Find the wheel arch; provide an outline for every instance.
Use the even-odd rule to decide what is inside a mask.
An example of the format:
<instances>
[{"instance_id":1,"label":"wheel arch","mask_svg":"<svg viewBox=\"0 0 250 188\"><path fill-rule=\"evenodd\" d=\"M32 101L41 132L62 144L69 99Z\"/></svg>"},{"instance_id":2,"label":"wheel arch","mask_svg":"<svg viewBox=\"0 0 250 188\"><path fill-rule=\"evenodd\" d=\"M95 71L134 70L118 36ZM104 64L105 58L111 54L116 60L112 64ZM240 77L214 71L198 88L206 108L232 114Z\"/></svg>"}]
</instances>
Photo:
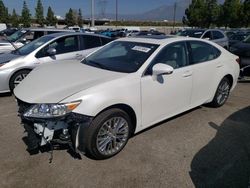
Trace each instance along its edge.
<instances>
[{"instance_id":1,"label":"wheel arch","mask_svg":"<svg viewBox=\"0 0 250 188\"><path fill-rule=\"evenodd\" d=\"M225 75L222 79L225 78L227 78L229 80L231 88L233 85L234 80L232 75L230 74Z\"/></svg>"},{"instance_id":2,"label":"wheel arch","mask_svg":"<svg viewBox=\"0 0 250 188\"><path fill-rule=\"evenodd\" d=\"M8 82L9 88L10 90L10 82L14 75L19 72L21 71L28 70L26 71L31 71L34 69L30 68L26 67L28 68L23 68L13 71L9 77Z\"/></svg>"},{"instance_id":3,"label":"wheel arch","mask_svg":"<svg viewBox=\"0 0 250 188\"><path fill-rule=\"evenodd\" d=\"M110 109L115 108L116 108L120 109L124 111L128 114L131 119L132 125L132 133L133 135L135 131L137 126L137 119L136 114L134 110L131 106L128 105L123 103L118 103L120 104L115 104L108 107L107 107L99 112L96 116L97 116L103 112Z\"/></svg>"}]
</instances>

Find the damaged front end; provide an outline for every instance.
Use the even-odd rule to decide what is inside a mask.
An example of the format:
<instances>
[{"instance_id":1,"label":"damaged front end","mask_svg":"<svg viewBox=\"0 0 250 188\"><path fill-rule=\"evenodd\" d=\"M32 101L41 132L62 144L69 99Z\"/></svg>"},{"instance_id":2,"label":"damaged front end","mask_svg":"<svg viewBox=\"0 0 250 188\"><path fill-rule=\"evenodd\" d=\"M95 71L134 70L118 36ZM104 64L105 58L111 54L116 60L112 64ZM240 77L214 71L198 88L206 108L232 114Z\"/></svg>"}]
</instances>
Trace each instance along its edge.
<instances>
[{"instance_id":1,"label":"damaged front end","mask_svg":"<svg viewBox=\"0 0 250 188\"><path fill-rule=\"evenodd\" d=\"M52 114L57 113L61 115L50 117L52 116L46 115L42 116L40 111L44 110L47 113L49 113L48 107L44 109L44 106L39 106L39 109L36 109L37 104L30 104L17 99L17 101L19 108L18 113L21 119L21 121L27 133L26 141L25 142L27 146L27 150L32 154L38 153L41 148L45 146L50 146L51 150L53 150L53 145L68 145L74 152L79 153L85 153L85 140L87 132L92 120L92 117L79 114L75 113L71 111L67 111L67 113L64 113L61 107L55 108ZM36 113L41 115L29 115L31 112L34 114Z\"/></svg>"}]
</instances>

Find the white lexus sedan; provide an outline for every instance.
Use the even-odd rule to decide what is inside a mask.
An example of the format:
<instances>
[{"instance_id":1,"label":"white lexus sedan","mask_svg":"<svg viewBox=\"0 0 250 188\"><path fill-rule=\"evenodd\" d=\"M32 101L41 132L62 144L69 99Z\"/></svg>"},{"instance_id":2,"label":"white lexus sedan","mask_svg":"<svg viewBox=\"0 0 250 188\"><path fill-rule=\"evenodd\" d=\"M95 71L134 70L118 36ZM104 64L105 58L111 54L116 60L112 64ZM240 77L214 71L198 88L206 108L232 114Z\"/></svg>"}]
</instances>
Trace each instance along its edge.
<instances>
[{"instance_id":1,"label":"white lexus sedan","mask_svg":"<svg viewBox=\"0 0 250 188\"><path fill-rule=\"evenodd\" d=\"M80 63L72 63L72 61L66 61L59 64L53 64L41 66L31 72L14 91L19 107L19 114L28 133L27 139L28 151L37 150L46 144L63 143L69 143L76 152L86 153L96 159L105 159L114 156L123 149L131 135L149 127L161 121L208 102L211 106L220 107L225 103L230 93L236 85L239 74L238 57L225 50L225 49L214 43L200 39L165 36L150 36L138 38L125 38L114 41L106 45L97 51L89 55Z\"/></svg>"}]
</instances>

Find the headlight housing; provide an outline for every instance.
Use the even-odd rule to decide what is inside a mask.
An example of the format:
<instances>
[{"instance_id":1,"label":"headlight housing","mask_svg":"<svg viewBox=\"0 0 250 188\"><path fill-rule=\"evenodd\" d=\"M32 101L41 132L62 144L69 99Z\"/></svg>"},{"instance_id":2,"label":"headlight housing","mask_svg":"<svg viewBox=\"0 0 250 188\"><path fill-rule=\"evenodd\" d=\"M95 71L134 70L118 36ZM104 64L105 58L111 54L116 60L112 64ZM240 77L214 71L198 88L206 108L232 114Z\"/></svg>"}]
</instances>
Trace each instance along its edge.
<instances>
[{"instance_id":1,"label":"headlight housing","mask_svg":"<svg viewBox=\"0 0 250 188\"><path fill-rule=\"evenodd\" d=\"M38 104L34 105L30 108L24 113L24 117L31 118L53 118L62 117L71 112L81 103L81 101L77 101L75 102L60 104Z\"/></svg>"}]
</instances>

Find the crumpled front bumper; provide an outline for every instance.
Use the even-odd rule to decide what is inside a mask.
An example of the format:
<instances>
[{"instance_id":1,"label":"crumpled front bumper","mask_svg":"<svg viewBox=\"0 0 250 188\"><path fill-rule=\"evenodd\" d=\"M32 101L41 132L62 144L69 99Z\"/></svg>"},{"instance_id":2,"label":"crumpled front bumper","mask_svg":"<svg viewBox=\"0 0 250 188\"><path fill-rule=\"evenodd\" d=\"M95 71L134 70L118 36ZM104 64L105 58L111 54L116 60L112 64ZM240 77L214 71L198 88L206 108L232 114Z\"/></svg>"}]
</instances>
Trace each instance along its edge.
<instances>
[{"instance_id":1,"label":"crumpled front bumper","mask_svg":"<svg viewBox=\"0 0 250 188\"><path fill-rule=\"evenodd\" d=\"M24 128L28 135L25 138L25 142L27 146L27 150L32 154L38 153L42 146L57 144L62 145L68 144L75 152L79 153L85 153L85 145L86 141L85 141L88 130L93 118L92 117L74 113L70 113L63 117L50 119L46 119L26 118L22 115L32 106L32 104L26 103L18 99L17 98L17 102L19 107L18 113L21 119Z\"/></svg>"}]
</instances>

